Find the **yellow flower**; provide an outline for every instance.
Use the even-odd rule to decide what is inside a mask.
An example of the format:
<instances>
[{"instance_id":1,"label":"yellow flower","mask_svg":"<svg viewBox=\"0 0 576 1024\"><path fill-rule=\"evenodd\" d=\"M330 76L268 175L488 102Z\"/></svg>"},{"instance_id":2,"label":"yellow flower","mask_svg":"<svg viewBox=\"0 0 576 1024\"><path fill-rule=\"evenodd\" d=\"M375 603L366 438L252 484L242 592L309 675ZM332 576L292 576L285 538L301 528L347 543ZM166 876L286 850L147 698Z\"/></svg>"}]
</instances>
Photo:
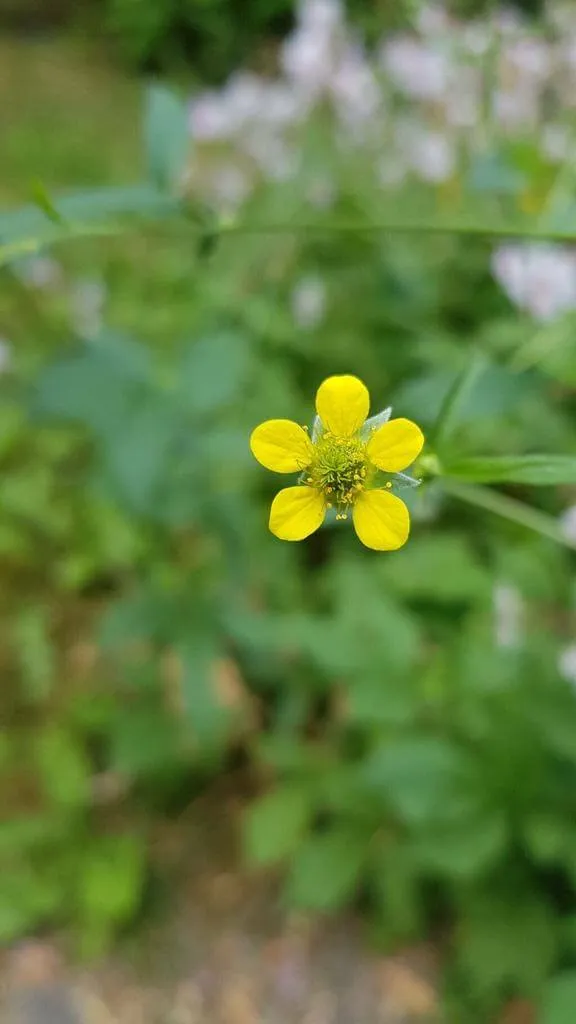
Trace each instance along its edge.
<instances>
[{"instance_id":1,"label":"yellow flower","mask_svg":"<svg viewBox=\"0 0 576 1024\"><path fill-rule=\"evenodd\" d=\"M346 519L350 508L357 535L366 546L381 551L399 549L408 539L410 524L408 509L402 500L390 492L391 482L384 487L373 486L377 470L395 473L407 468L420 453L424 442L422 430L410 420L399 418L376 424L367 420L369 409L369 394L364 384L355 375L331 376L321 384L316 395L317 418L311 438L305 429L292 421L283 419L269 420L256 427L251 436L250 445L253 455L266 468L279 473L302 472L302 483L281 490L272 503L269 523L270 531L282 540L297 541L306 538L321 526L327 510L334 507L337 519Z\"/></svg>"}]
</instances>

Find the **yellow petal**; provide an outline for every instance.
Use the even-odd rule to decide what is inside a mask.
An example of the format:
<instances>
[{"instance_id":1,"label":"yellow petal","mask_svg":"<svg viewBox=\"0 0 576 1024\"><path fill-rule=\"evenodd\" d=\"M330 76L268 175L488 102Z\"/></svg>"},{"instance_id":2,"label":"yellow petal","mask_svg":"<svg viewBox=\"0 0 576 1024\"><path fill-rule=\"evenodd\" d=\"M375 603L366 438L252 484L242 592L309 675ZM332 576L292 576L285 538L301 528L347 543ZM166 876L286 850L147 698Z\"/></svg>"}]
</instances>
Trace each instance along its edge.
<instances>
[{"instance_id":1,"label":"yellow petal","mask_svg":"<svg viewBox=\"0 0 576 1024\"><path fill-rule=\"evenodd\" d=\"M349 375L328 377L319 387L316 397L316 409L326 430L338 436L350 437L358 432L369 414L369 394L365 385L357 377Z\"/></svg>"},{"instance_id":2,"label":"yellow petal","mask_svg":"<svg viewBox=\"0 0 576 1024\"><path fill-rule=\"evenodd\" d=\"M325 513L325 503L322 494L310 486L295 486L281 490L274 499L271 507L269 525L271 532L280 539L290 541L298 541L307 537L320 527L323 521Z\"/></svg>"},{"instance_id":3,"label":"yellow petal","mask_svg":"<svg viewBox=\"0 0 576 1024\"><path fill-rule=\"evenodd\" d=\"M353 509L353 522L358 537L367 547L381 551L389 551L399 549L408 539L410 527L409 513L405 503L385 489L374 489L361 492L355 502Z\"/></svg>"},{"instance_id":4,"label":"yellow petal","mask_svg":"<svg viewBox=\"0 0 576 1024\"><path fill-rule=\"evenodd\" d=\"M383 425L372 434L367 446L367 454L370 461L380 469L390 472L398 472L409 466L419 454L424 444L424 436L420 428L410 420L402 418L394 419Z\"/></svg>"},{"instance_id":5,"label":"yellow petal","mask_svg":"<svg viewBox=\"0 0 576 1024\"><path fill-rule=\"evenodd\" d=\"M310 464L313 453L313 447L309 437L303 428L291 420L277 419L265 421L253 430L250 440L251 450L256 459L266 468L279 473L290 473L305 469Z\"/></svg>"}]
</instances>

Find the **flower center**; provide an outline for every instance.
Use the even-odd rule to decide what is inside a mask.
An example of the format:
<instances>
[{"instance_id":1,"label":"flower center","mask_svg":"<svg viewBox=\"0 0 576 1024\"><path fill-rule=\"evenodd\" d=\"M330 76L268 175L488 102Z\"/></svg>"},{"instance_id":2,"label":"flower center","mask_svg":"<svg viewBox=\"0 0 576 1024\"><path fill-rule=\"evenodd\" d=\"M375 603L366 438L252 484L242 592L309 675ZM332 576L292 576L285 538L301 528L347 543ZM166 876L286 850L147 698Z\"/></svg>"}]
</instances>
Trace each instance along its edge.
<instances>
[{"instance_id":1,"label":"flower center","mask_svg":"<svg viewBox=\"0 0 576 1024\"><path fill-rule=\"evenodd\" d=\"M364 488L368 471L368 462L366 454L366 445L357 439L337 437L326 431L315 445L314 459L308 471L307 482L322 492L325 496L328 507L335 506L337 510L337 518L346 518L348 508L354 501L360 491Z\"/></svg>"}]
</instances>

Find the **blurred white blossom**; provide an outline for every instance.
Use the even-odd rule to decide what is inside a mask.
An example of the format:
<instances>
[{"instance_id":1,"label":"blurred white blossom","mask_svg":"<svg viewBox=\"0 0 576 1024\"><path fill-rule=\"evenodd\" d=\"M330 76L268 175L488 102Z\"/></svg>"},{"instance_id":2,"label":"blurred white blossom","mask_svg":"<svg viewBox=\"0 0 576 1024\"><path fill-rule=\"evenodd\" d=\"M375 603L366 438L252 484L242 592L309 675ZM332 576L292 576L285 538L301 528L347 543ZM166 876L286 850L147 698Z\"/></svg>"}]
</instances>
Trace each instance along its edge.
<instances>
[{"instance_id":1,"label":"blurred white blossom","mask_svg":"<svg viewBox=\"0 0 576 1024\"><path fill-rule=\"evenodd\" d=\"M565 538L574 544L576 544L576 504L566 509L560 518L560 523L562 532Z\"/></svg>"},{"instance_id":2,"label":"blurred white blossom","mask_svg":"<svg viewBox=\"0 0 576 1024\"><path fill-rule=\"evenodd\" d=\"M12 347L10 343L6 338L0 337L0 374L4 374L11 368L12 362Z\"/></svg>"},{"instance_id":3,"label":"blurred white blossom","mask_svg":"<svg viewBox=\"0 0 576 1024\"><path fill-rule=\"evenodd\" d=\"M62 269L59 263L52 256L42 255L35 255L18 262L16 271L20 279L30 287L47 290L58 287L62 282Z\"/></svg>"},{"instance_id":4,"label":"blurred white blossom","mask_svg":"<svg viewBox=\"0 0 576 1024\"><path fill-rule=\"evenodd\" d=\"M530 314L536 320L546 322L576 308L576 257L574 251L566 247L549 243L506 243L498 247L493 254L491 263L494 276L513 303Z\"/></svg>"},{"instance_id":5,"label":"blurred white blossom","mask_svg":"<svg viewBox=\"0 0 576 1024\"><path fill-rule=\"evenodd\" d=\"M562 677L572 684L576 684L576 644L572 644L561 651L558 660L558 671Z\"/></svg>"},{"instance_id":6,"label":"blurred white blossom","mask_svg":"<svg viewBox=\"0 0 576 1024\"><path fill-rule=\"evenodd\" d=\"M501 648L516 648L521 644L523 628L524 603L519 591L515 586L505 583L500 583L495 586L493 593L494 622L495 626L495 637L497 646Z\"/></svg>"},{"instance_id":7,"label":"blurred white blossom","mask_svg":"<svg viewBox=\"0 0 576 1024\"><path fill-rule=\"evenodd\" d=\"M426 129L422 129L414 133L409 145L407 156L410 166L419 176L422 180L438 184L447 180L454 174L456 159L453 142L448 136L440 132Z\"/></svg>"},{"instance_id":8,"label":"blurred white blossom","mask_svg":"<svg viewBox=\"0 0 576 1024\"><path fill-rule=\"evenodd\" d=\"M104 307L107 295L106 287L102 281L95 279L82 279L76 282L71 295L71 318L73 327L78 336L89 340L97 336L102 328Z\"/></svg>"},{"instance_id":9,"label":"blurred white blossom","mask_svg":"<svg viewBox=\"0 0 576 1024\"><path fill-rule=\"evenodd\" d=\"M291 298L292 314L297 325L304 330L311 330L318 326L325 316L327 299L325 282L319 277L314 275L307 275L299 280L294 287Z\"/></svg>"},{"instance_id":10,"label":"blurred white blossom","mask_svg":"<svg viewBox=\"0 0 576 1024\"><path fill-rule=\"evenodd\" d=\"M450 63L445 53L432 48L425 43L406 36L400 36L385 42L381 49L380 59L383 70L387 73L394 84L405 94L419 100L441 100L446 94L450 79Z\"/></svg>"}]
</instances>

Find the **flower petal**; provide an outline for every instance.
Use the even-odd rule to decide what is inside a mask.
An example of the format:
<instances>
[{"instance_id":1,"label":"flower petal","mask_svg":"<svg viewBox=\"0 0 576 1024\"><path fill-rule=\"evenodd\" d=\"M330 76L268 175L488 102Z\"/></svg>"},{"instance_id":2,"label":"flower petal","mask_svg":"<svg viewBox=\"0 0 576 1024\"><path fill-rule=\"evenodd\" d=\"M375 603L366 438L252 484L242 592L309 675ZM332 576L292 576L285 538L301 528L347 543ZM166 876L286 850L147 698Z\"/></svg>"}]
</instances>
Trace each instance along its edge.
<instances>
[{"instance_id":1,"label":"flower petal","mask_svg":"<svg viewBox=\"0 0 576 1024\"><path fill-rule=\"evenodd\" d=\"M309 437L303 428L293 421L284 419L267 420L255 428L250 439L250 447L255 458L266 468L279 473L290 473L305 469L310 464L313 454L313 447Z\"/></svg>"},{"instance_id":2,"label":"flower petal","mask_svg":"<svg viewBox=\"0 0 576 1024\"><path fill-rule=\"evenodd\" d=\"M367 547L381 551L389 551L399 549L409 537L410 521L408 509L402 500L384 489L375 489L361 492L355 502L353 509L353 522L358 537Z\"/></svg>"},{"instance_id":3,"label":"flower petal","mask_svg":"<svg viewBox=\"0 0 576 1024\"><path fill-rule=\"evenodd\" d=\"M319 387L316 397L316 409L326 429L337 436L349 437L357 433L368 416L369 408L369 394L365 385L357 377L349 375L328 377Z\"/></svg>"},{"instance_id":4,"label":"flower petal","mask_svg":"<svg viewBox=\"0 0 576 1024\"><path fill-rule=\"evenodd\" d=\"M274 535L283 540L292 541L302 540L319 528L323 521L325 513L325 503L322 494L314 488L307 486L295 486L281 490L273 500L270 513L269 528Z\"/></svg>"},{"instance_id":5,"label":"flower petal","mask_svg":"<svg viewBox=\"0 0 576 1024\"><path fill-rule=\"evenodd\" d=\"M394 472L400 471L412 464L422 449L424 442L424 436L420 428L410 420L402 418L394 419L383 425L372 434L367 446L367 455L371 462L383 471Z\"/></svg>"}]
</instances>

